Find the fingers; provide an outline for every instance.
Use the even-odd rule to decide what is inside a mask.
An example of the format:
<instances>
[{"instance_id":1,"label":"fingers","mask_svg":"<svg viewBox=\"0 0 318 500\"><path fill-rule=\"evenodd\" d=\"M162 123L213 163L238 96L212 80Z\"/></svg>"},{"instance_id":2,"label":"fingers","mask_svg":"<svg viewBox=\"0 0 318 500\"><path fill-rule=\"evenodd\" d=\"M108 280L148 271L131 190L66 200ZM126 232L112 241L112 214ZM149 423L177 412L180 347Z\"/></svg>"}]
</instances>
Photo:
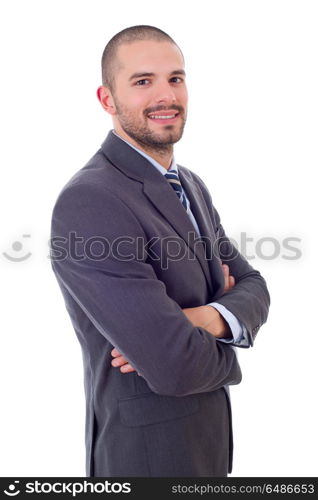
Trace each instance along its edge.
<instances>
[{"instance_id":1,"label":"fingers","mask_svg":"<svg viewBox=\"0 0 318 500\"><path fill-rule=\"evenodd\" d=\"M118 357L114 358L111 362L112 366L116 367L120 367L126 364L127 362L126 358L123 357L125 356L119 355Z\"/></svg>"},{"instance_id":2,"label":"fingers","mask_svg":"<svg viewBox=\"0 0 318 500\"><path fill-rule=\"evenodd\" d=\"M235 285L235 278L233 276L229 276L229 284L230 288L233 288Z\"/></svg>"},{"instance_id":3,"label":"fingers","mask_svg":"<svg viewBox=\"0 0 318 500\"><path fill-rule=\"evenodd\" d=\"M111 351L111 355L115 358L111 361L112 366L115 367L119 367L121 372L123 373L127 373L134 372L135 368L131 365L130 365L125 357L121 355L121 353L115 348Z\"/></svg>"},{"instance_id":4,"label":"fingers","mask_svg":"<svg viewBox=\"0 0 318 500\"><path fill-rule=\"evenodd\" d=\"M228 291L235 286L235 278L232 276L230 276L230 272L229 267L227 264L222 264L222 268L224 276L224 292L226 292Z\"/></svg>"},{"instance_id":5,"label":"fingers","mask_svg":"<svg viewBox=\"0 0 318 500\"><path fill-rule=\"evenodd\" d=\"M222 264L222 268L224 277L224 292L228 291L230 286L229 281L229 268L226 264Z\"/></svg>"},{"instance_id":6,"label":"fingers","mask_svg":"<svg viewBox=\"0 0 318 500\"><path fill-rule=\"evenodd\" d=\"M120 371L123 373L128 373L133 372L136 370L128 363L126 363L126 364L120 367Z\"/></svg>"}]
</instances>

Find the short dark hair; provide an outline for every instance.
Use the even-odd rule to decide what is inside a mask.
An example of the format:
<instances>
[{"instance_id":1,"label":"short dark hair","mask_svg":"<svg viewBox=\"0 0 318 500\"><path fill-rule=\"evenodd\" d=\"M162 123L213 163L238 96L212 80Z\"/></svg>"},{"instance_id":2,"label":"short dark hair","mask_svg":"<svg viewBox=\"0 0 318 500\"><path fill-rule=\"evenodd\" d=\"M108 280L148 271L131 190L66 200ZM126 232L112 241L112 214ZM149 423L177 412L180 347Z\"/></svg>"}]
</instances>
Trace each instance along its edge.
<instances>
[{"instance_id":1,"label":"short dark hair","mask_svg":"<svg viewBox=\"0 0 318 500\"><path fill-rule=\"evenodd\" d=\"M111 91L113 91L115 82L115 75L116 57L119 46L125 43L131 43L137 41L149 40L162 41L167 41L172 43L178 47L182 55L183 55L181 50L172 38L166 33L157 27L146 25L135 25L137 26L128 27L114 35L104 48L101 62L102 72L102 81L103 85L109 87Z\"/></svg>"}]
</instances>

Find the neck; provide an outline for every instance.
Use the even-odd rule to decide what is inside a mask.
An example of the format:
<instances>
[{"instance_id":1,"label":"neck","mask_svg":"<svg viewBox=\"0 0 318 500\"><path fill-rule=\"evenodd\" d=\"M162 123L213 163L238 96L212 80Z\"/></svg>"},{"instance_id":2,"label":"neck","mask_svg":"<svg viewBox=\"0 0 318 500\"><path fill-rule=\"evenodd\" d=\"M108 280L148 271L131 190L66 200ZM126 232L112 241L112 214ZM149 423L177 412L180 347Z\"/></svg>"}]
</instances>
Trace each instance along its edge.
<instances>
[{"instance_id":1,"label":"neck","mask_svg":"<svg viewBox=\"0 0 318 500\"><path fill-rule=\"evenodd\" d=\"M137 148L141 150L147 154L161 165L168 170L171 164L173 156L173 145L163 145L162 148L159 147L155 149L139 143L129 136L122 130L115 129L116 134Z\"/></svg>"}]
</instances>

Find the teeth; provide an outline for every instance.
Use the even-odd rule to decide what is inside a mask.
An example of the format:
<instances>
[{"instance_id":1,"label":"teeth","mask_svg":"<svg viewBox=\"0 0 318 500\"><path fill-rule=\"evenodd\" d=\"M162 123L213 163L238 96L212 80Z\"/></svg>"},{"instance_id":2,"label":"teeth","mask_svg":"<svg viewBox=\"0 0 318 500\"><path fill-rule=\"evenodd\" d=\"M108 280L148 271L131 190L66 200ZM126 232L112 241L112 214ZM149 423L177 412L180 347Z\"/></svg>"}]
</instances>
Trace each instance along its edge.
<instances>
[{"instance_id":1,"label":"teeth","mask_svg":"<svg viewBox=\"0 0 318 500\"><path fill-rule=\"evenodd\" d=\"M155 119L170 119L175 117L176 115L174 114L172 115L167 115L163 116L155 115L150 115L149 114L150 118Z\"/></svg>"}]
</instances>

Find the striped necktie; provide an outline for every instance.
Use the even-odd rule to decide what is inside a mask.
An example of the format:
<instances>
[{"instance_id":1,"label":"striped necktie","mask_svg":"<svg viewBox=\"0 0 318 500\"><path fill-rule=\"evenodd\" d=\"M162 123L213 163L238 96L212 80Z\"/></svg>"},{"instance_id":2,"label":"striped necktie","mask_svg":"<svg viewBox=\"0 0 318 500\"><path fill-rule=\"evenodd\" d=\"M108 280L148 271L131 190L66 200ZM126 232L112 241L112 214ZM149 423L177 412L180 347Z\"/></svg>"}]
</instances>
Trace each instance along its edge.
<instances>
[{"instance_id":1,"label":"striped necktie","mask_svg":"<svg viewBox=\"0 0 318 500\"><path fill-rule=\"evenodd\" d=\"M187 201L183 190L176 170L170 170L165 174L164 175L172 188L173 188L180 200L185 209L187 210Z\"/></svg>"}]
</instances>

